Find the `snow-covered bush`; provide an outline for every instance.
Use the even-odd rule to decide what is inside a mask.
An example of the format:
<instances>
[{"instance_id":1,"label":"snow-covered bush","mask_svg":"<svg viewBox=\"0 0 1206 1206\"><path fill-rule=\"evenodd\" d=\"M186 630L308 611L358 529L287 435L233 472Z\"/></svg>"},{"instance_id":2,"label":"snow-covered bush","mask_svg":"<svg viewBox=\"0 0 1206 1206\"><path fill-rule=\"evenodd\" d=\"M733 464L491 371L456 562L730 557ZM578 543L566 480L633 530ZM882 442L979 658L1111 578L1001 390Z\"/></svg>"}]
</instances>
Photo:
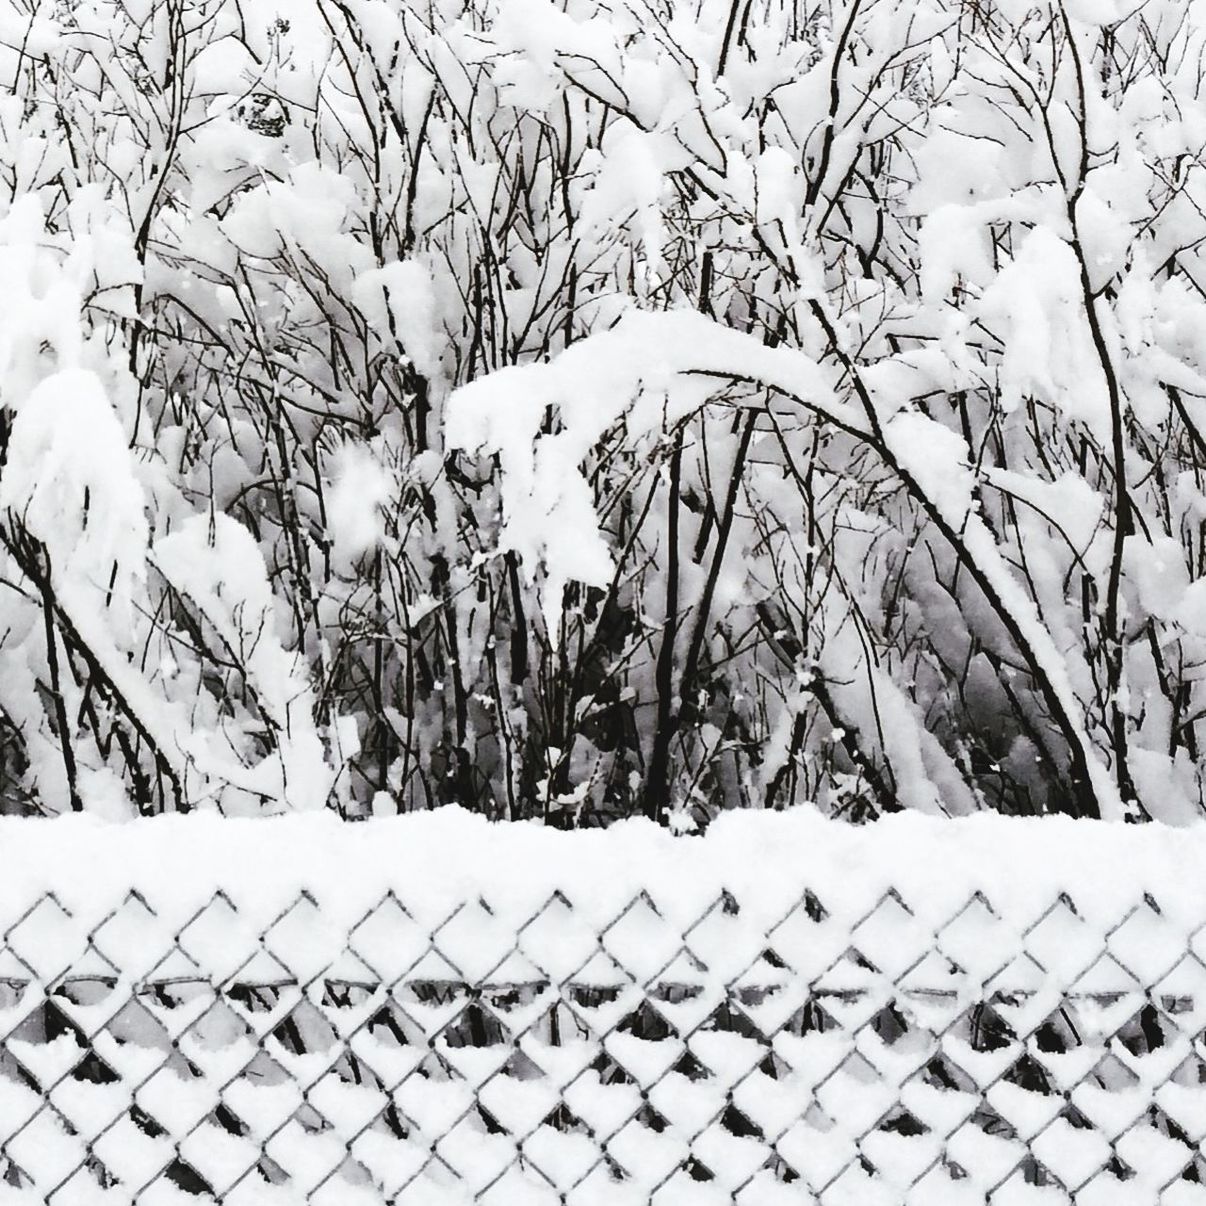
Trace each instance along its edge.
<instances>
[{"instance_id":1,"label":"snow-covered bush","mask_svg":"<svg viewBox=\"0 0 1206 1206\"><path fill-rule=\"evenodd\" d=\"M903 808L1186 820L1202 810L1206 565L1206 372L1200 74L1206 19L1201 0L1153 0L1142 7L1074 0L858 0L812 4L599 0L103 0L53 6L2 0L0 62L12 87L0 102L0 436L3 440L0 695L4 807L250 810L331 805L349 816L457 801L490 815L586 825L639 811L688 829L727 806L815 806L856 820Z\"/></svg>"}]
</instances>

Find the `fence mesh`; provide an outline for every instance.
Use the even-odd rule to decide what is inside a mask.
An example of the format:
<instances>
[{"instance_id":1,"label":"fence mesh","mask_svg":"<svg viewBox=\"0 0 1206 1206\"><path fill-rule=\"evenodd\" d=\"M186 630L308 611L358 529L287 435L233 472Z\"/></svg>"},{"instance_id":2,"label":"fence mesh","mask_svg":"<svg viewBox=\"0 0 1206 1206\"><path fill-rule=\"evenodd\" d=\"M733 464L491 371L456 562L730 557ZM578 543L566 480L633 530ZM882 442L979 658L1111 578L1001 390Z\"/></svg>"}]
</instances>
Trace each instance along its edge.
<instances>
[{"instance_id":1,"label":"fence mesh","mask_svg":"<svg viewBox=\"0 0 1206 1206\"><path fill-rule=\"evenodd\" d=\"M979 892L940 924L924 923L895 890L858 917L837 917L809 890L773 924L753 923L737 898L722 892L691 925L671 924L650 893L641 892L605 924L589 923L561 891L515 923L482 899L467 899L432 925L393 892L339 932L305 891L267 925L253 925L221 890L182 924L167 924L136 891L94 925L46 894L5 929L0 951L0 1201L186 1203L629 1203L985 1203L1041 1202L1206 1204L1206 928L1189 934L1146 895L1109 929L1092 925L1064 895L1018 930Z\"/></svg>"}]
</instances>

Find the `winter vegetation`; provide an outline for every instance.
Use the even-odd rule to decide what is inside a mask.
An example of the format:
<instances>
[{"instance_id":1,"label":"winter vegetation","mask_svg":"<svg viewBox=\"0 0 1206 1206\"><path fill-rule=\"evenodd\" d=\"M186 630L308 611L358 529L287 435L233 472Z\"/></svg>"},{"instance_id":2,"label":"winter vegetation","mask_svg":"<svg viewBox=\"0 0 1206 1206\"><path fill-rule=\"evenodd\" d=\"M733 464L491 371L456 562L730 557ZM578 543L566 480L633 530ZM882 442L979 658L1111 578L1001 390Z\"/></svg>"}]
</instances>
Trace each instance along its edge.
<instances>
[{"instance_id":1,"label":"winter vegetation","mask_svg":"<svg viewBox=\"0 0 1206 1206\"><path fill-rule=\"evenodd\" d=\"M574 828L641 814L682 831L705 825L722 809L807 806L854 821L902 810L1189 821L1206 808L1206 259L1206 3L1192 0L188 0L0 0L0 797L12 813L334 810L349 818L458 803L480 814Z\"/></svg>"}]
</instances>

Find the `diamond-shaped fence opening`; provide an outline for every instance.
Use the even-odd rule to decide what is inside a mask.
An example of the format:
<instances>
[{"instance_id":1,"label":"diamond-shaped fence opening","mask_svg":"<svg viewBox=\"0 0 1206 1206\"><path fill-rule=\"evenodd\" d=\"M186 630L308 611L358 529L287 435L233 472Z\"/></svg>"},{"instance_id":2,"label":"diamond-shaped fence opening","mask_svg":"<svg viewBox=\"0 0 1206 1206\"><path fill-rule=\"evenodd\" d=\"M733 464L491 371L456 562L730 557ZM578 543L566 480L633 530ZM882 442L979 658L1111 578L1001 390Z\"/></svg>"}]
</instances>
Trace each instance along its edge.
<instances>
[{"instance_id":1,"label":"diamond-shaped fence opening","mask_svg":"<svg viewBox=\"0 0 1206 1206\"><path fill-rule=\"evenodd\" d=\"M981 985L1019 954L1021 946L1021 934L1003 918L984 894L976 891L963 906L937 929L934 947L959 968L969 985Z\"/></svg>"},{"instance_id":2,"label":"diamond-shaped fence opening","mask_svg":"<svg viewBox=\"0 0 1206 1206\"><path fill-rule=\"evenodd\" d=\"M889 889L852 929L850 951L856 954L857 958L896 980L907 972L925 954L934 936L918 921L913 912L895 889Z\"/></svg>"},{"instance_id":3,"label":"diamond-shaped fence opening","mask_svg":"<svg viewBox=\"0 0 1206 1206\"><path fill-rule=\"evenodd\" d=\"M172 943L171 926L151 906L142 893L132 889L119 904L94 927L88 937L91 945L97 953L129 980L138 980L148 975Z\"/></svg>"},{"instance_id":4,"label":"diamond-shaped fence opening","mask_svg":"<svg viewBox=\"0 0 1206 1206\"><path fill-rule=\"evenodd\" d=\"M28 908L10 924L3 934L3 949L10 958L5 960L19 977L23 970L44 984L55 981L67 972L84 954L87 947L87 930L83 923L62 905L55 893L45 893L30 904Z\"/></svg>"},{"instance_id":5,"label":"diamond-shaped fence opening","mask_svg":"<svg viewBox=\"0 0 1206 1206\"><path fill-rule=\"evenodd\" d=\"M1147 893L1107 935L1107 949L1143 988L1150 988L1179 963L1191 945L1181 927L1166 916L1153 897Z\"/></svg>"},{"instance_id":6,"label":"diamond-shaped fence opening","mask_svg":"<svg viewBox=\"0 0 1206 1206\"><path fill-rule=\"evenodd\" d=\"M1024 933L1025 950L1046 974L1049 983L1063 985L1072 971L1078 975L1094 963L1107 943L1106 935L1083 918L1069 895L1061 894Z\"/></svg>"},{"instance_id":7,"label":"diamond-shaped fence opening","mask_svg":"<svg viewBox=\"0 0 1206 1206\"><path fill-rule=\"evenodd\" d=\"M207 977L215 983L224 981L233 975L261 950L261 936L245 919L225 891L219 890L193 914L177 934L174 945L198 967L203 968ZM172 955L175 951L165 951L165 957Z\"/></svg>"},{"instance_id":8,"label":"diamond-shaped fence opening","mask_svg":"<svg viewBox=\"0 0 1206 1206\"><path fill-rule=\"evenodd\" d=\"M976 892L945 919L923 921L902 893L891 889L855 915L836 915L808 888L779 916L720 891L687 920L657 904L665 885L652 884L600 920L560 890L523 913L475 895L436 914L395 888L342 928L311 892L246 911L229 885L186 914L165 912L138 890L84 915L47 892L0 926L0 1188L49 1202L229 1203L708 1202L1147 1202L1206 1202L1206 940L1147 894L1103 927L1061 895L1016 919Z\"/></svg>"},{"instance_id":9,"label":"diamond-shaped fence opening","mask_svg":"<svg viewBox=\"0 0 1206 1206\"><path fill-rule=\"evenodd\" d=\"M601 941L606 951L636 984L647 985L675 959L683 944L683 936L664 916L648 892L643 890L602 930Z\"/></svg>"}]
</instances>

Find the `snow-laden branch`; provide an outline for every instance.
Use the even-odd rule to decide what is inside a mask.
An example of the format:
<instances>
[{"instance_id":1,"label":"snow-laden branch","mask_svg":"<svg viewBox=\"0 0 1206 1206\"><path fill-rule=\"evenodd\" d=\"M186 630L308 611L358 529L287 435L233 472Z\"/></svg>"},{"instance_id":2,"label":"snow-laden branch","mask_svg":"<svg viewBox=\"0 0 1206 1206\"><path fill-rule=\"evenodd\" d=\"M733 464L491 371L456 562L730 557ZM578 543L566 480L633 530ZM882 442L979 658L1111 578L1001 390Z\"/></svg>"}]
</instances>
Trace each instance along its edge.
<instances>
[{"instance_id":1,"label":"snow-laden branch","mask_svg":"<svg viewBox=\"0 0 1206 1206\"><path fill-rule=\"evenodd\" d=\"M538 564L544 568L543 605L549 632L556 632L563 588L569 580L605 587L614 570L610 549L601 531L582 463L607 431L623 418L630 439L658 430L668 430L701 407L717 390L717 379L758 384L795 399L845 431L865 435L865 420L856 409L838 399L832 374L803 353L785 347L773 348L691 311L654 314L632 310L613 327L576 344L549 361L506 368L462 387L449 400L445 433L450 448L497 455L502 469L501 495L503 516L499 547L519 554L531 573Z\"/></svg>"},{"instance_id":2,"label":"snow-laden branch","mask_svg":"<svg viewBox=\"0 0 1206 1206\"><path fill-rule=\"evenodd\" d=\"M607 430L623 418L630 438L670 428L694 412L715 392L718 379L753 384L792 399L816 417L874 448L898 476L915 500L954 543L1035 672L1077 761L1101 816L1120 820L1124 809L1108 769L1094 750L1062 654L1032 602L1014 578L990 531L978 514L968 446L955 432L917 411L866 398L862 409L842 400L833 374L802 351L770 347L694 312L632 313L610 330L583 340L548 362L527 365L487 376L454 393L449 401L447 439L453 449L498 455L503 476L501 546L544 568L543 607L549 633L557 632L565 584L572 580L605 587L613 571L612 557L595 512L583 463ZM540 430L552 414L558 421L555 431Z\"/></svg>"}]
</instances>

